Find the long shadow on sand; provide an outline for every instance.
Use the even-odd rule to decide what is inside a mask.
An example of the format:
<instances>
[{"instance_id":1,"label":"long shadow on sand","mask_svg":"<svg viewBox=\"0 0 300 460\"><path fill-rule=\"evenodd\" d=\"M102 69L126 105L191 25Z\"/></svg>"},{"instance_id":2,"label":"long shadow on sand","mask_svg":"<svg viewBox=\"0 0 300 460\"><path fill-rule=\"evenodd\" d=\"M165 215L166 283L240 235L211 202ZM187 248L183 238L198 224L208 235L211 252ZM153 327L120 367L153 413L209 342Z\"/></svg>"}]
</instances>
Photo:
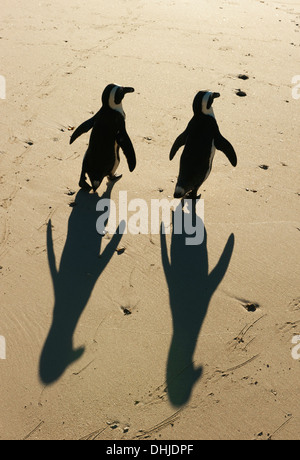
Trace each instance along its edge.
<instances>
[{"instance_id":1,"label":"long shadow on sand","mask_svg":"<svg viewBox=\"0 0 300 460\"><path fill-rule=\"evenodd\" d=\"M80 358L84 351L84 347L73 349L73 335L80 317L86 306L97 281L112 257L123 235L116 232L99 258L102 238L96 231L96 221L100 215L96 210L96 205L100 198L97 194L89 194L81 189L76 196L74 207L69 219L67 237L58 271L57 268L53 244L51 220L48 224L47 235L47 246L49 266L53 282L55 301L52 324L41 354L39 373L41 381L46 384L50 384L58 380L70 364ZM109 183L106 191L101 198L110 198L113 183Z\"/></svg>"},{"instance_id":2,"label":"long shadow on sand","mask_svg":"<svg viewBox=\"0 0 300 460\"><path fill-rule=\"evenodd\" d=\"M168 396L171 403L177 407L181 407L187 403L189 399L194 386L202 374L202 367L194 367L193 358L199 334L203 323L212 297L222 280L228 268L234 248L234 234L230 235L219 261L209 274L207 243L207 234L204 227L204 242L199 246L186 245L186 238L190 236L184 233L174 234L174 224L170 252L170 260L167 252L166 237L161 230L161 247L162 261L169 290L169 294L173 323L173 334L168 357L166 375ZM195 205L192 210L194 222L199 218L196 214Z\"/></svg>"}]
</instances>

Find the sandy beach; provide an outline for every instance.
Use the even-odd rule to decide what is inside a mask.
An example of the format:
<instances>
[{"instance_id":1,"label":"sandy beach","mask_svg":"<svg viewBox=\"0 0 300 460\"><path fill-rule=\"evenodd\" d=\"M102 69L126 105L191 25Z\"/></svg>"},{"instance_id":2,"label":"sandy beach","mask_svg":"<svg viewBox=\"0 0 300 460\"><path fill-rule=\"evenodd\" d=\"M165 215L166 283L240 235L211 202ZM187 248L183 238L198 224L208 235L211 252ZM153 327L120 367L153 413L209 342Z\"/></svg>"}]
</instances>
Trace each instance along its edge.
<instances>
[{"instance_id":1,"label":"sandy beach","mask_svg":"<svg viewBox=\"0 0 300 460\"><path fill-rule=\"evenodd\" d=\"M0 27L0 293L0 440L284 440L300 439L300 285L300 4L294 1L254 0L139 0L39 1L3 0ZM233 144L239 161L235 169L221 151L216 152L211 174L200 190L205 210L205 233L202 245L186 246L182 235L143 232L100 236L96 230L98 200L109 197L120 209L120 197L125 191L128 202L140 198L150 207L151 200L173 199L181 151L170 163L169 153L174 141L192 117L192 101L199 90L218 91L222 96L214 101L214 112L222 134ZM69 145L72 131L100 109L102 91L110 82L135 88L135 92L125 96L126 127L136 152L137 168L130 173L123 153L118 171L124 176L110 188L105 179L95 194L78 189L82 160L90 138L88 132Z\"/></svg>"}]
</instances>

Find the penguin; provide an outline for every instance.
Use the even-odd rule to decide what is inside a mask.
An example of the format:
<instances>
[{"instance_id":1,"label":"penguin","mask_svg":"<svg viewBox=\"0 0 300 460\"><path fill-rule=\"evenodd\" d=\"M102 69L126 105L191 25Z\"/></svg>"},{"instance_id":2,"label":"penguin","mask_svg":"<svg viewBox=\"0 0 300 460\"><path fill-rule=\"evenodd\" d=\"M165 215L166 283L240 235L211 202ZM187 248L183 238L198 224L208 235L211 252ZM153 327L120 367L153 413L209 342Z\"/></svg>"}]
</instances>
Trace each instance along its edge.
<instances>
[{"instance_id":1,"label":"penguin","mask_svg":"<svg viewBox=\"0 0 300 460\"><path fill-rule=\"evenodd\" d=\"M104 90L102 94L102 106L98 112L91 118L80 125L73 133L69 141L71 145L78 137L92 129L88 147L83 160L82 169L79 184L80 188L90 191L92 188L95 193L106 175L110 180L115 180L120 179L123 175L115 175L120 162L119 150L121 148L127 160L130 172L134 170L136 166L136 155L130 138L126 130L125 121L125 113L122 106L122 100L126 94L134 92L134 88L120 86L113 84L109 84ZM89 177L92 187L86 182L86 174Z\"/></svg>"},{"instance_id":2,"label":"penguin","mask_svg":"<svg viewBox=\"0 0 300 460\"><path fill-rule=\"evenodd\" d=\"M174 198L197 198L197 194L200 187L210 174L216 149L222 151L227 157L232 165L236 168L237 162L237 157L234 149L230 142L223 137L220 132L217 124L212 106L214 99L220 97L220 93L205 91L199 91L196 95L193 102L193 109L194 115L184 132L178 136L173 145L170 152L170 160L172 160L180 148L184 146L180 161L180 169L178 178L174 193Z\"/></svg>"}]
</instances>

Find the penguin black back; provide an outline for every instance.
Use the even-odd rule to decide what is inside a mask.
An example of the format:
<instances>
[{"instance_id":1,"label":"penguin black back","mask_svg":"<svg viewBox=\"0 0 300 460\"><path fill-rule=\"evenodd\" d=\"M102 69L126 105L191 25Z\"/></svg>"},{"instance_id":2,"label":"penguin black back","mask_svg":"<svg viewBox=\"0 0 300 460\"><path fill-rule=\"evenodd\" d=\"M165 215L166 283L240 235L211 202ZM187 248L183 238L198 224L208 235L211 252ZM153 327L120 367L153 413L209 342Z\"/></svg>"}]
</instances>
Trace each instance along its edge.
<instances>
[{"instance_id":1,"label":"penguin black back","mask_svg":"<svg viewBox=\"0 0 300 460\"><path fill-rule=\"evenodd\" d=\"M214 99L220 97L220 93L214 93L207 91L199 91L195 97L193 103L193 107L194 115L184 132L175 140L170 153L170 160L172 160L180 147L185 146L180 161L180 167L178 179L174 194L174 198L182 198L186 196L193 198L197 198L198 189L208 177L211 171L216 148L217 149L223 151L233 166L237 166L237 159L236 154L232 146L220 133L214 114L212 106Z\"/></svg>"}]
</instances>

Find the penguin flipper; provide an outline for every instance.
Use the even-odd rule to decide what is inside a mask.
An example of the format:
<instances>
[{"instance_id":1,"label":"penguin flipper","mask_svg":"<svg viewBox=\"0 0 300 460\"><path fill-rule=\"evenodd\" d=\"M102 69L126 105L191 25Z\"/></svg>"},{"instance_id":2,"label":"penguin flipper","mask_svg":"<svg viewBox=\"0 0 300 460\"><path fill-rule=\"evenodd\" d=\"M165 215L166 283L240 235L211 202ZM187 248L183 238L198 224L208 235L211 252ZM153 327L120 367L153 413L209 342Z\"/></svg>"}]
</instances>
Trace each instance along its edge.
<instances>
[{"instance_id":1,"label":"penguin flipper","mask_svg":"<svg viewBox=\"0 0 300 460\"><path fill-rule=\"evenodd\" d=\"M170 161L173 159L179 149L184 145L185 145L187 137L187 130L182 133L182 134L178 136L173 145L171 149L169 157Z\"/></svg>"},{"instance_id":2,"label":"penguin flipper","mask_svg":"<svg viewBox=\"0 0 300 460\"><path fill-rule=\"evenodd\" d=\"M96 116L95 114L93 117L88 120L87 120L84 122L75 130L70 139L70 144L71 144L80 136L84 133L88 132L89 130L93 128Z\"/></svg>"},{"instance_id":3,"label":"penguin flipper","mask_svg":"<svg viewBox=\"0 0 300 460\"><path fill-rule=\"evenodd\" d=\"M232 166L236 167L237 165L237 156L235 151L233 147L230 142L226 139L218 132L218 134L215 138L215 146L216 148L224 153L232 165Z\"/></svg>"},{"instance_id":4,"label":"penguin flipper","mask_svg":"<svg viewBox=\"0 0 300 460\"><path fill-rule=\"evenodd\" d=\"M116 139L118 144L121 148L127 160L128 166L131 173L135 168L136 166L136 158L135 151L130 138L127 133L126 130L123 130L118 132L117 139Z\"/></svg>"}]
</instances>

